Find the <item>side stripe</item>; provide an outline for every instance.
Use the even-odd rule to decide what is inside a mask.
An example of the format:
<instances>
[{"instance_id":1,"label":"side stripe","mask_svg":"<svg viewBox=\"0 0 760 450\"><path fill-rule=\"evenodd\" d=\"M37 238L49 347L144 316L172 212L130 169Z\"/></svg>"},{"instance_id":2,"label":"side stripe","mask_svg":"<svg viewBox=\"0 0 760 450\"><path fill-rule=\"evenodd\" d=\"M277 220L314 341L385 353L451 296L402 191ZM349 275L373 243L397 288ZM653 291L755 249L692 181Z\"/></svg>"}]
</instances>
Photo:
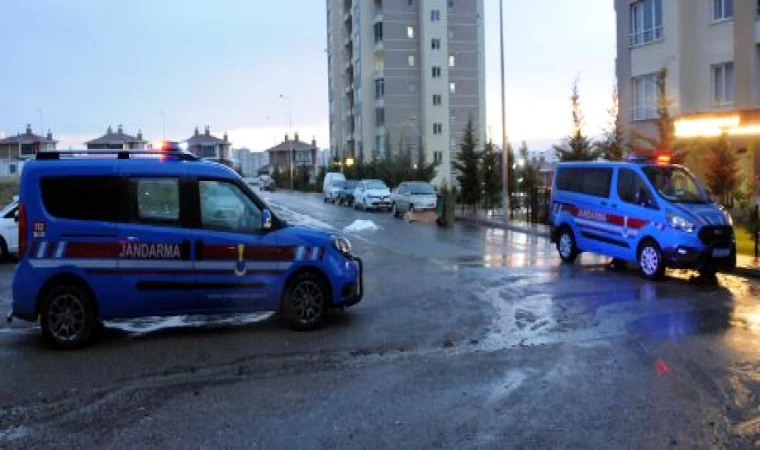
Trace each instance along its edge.
<instances>
[{"instance_id":1,"label":"side stripe","mask_svg":"<svg viewBox=\"0 0 760 450\"><path fill-rule=\"evenodd\" d=\"M320 248L319 247L315 247L312 249L311 256L311 260L317 260L319 256L319 252Z\"/></svg>"},{"instance_id":2,"label":"side stripe","mask_svg":"<svg viewBox=\"0 0 760 450\"><path fill-rule=\"evenodd\" d=\"M36 258L42 258L45 256L45 252L47 248L47 241L41 241L37 250L36 254Z\"/></svg>"},{"instance_id":3,"label":"side stripe","mask_svg":"<svg viewBox=\"0 0 760 450\"><path fill-rule=\"evenodd\" d=\"M61 258L63 255L65 251L66 247L66 243L64 242L59 242L54 255L55 258Z\"/></svg>"}]
</instances>

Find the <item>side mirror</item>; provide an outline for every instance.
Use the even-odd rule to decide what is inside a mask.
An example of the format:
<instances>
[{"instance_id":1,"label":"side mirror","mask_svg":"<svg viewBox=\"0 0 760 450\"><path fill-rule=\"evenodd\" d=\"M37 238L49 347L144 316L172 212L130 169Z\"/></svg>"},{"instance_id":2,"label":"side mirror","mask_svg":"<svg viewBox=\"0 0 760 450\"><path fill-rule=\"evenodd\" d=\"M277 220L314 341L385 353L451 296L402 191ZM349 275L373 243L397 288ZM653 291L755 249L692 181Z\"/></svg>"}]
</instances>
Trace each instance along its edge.
<instances>
[{"instance_id":1,"label":"side mirror","mask_svg":"<svg viewBox=\"0 0 760 450\"><path fill-rule=\"evenodd\" d=\"M262 212L262 229L264 230L268 230L272 228L272 215L269 209L264 209Z\"/></svg>"}]
</instances>

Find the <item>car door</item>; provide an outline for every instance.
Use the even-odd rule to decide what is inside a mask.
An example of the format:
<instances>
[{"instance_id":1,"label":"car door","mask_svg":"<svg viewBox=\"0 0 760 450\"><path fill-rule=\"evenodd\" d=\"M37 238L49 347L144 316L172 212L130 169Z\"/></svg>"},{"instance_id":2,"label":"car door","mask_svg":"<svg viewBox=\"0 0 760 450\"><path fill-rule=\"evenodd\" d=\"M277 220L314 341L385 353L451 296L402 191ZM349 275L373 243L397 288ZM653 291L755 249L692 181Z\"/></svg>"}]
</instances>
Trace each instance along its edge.
<instances>
[{"instance_id":1,"label":"car door","mask_svg":"<svg viewBox=\"0 0 760 450\"><path fill-rule=\"evenodd\" d=\"M236 312L270 310L277 304L278 296L277 287L294 257L296 248L278 246L275 232L269 232L263 227L264 205L254 195L234 180L222 179L197 179L195 201L197 217L195 229L192 233L193 245L195 249L195 270L197 278L197 289L201 306L205 312Z\"/></svg>"},{"instance_id":2,"label":"car door","mask_svg":"<svg viewBox=\"0 0 760 450\"><path fill-rule=\"evenodd\" d=\"M399 211L403 213L408 211L410 203L410 186L407 184L402 187L404 188L399 190L399 199L400 207Z\"/></svg>"},{"instance_id":3,"label":"car door","mask_svg":"<svg viewBox=\"0 0 760 450\"><path fill-rule=\"evenodd\" d=\"M580 230L579 246L582 250L617 257L622 256L627 245L620 236L616 216L617 204L613 204L610 198L614 169L610 167L585 167L577 173L578 179L579 195L573 194L574 199L573 203L578 206L574 216Z\"/></svg>"},{"instance_id":4,"label":"car door","mask_svg":"<svg viewBox=\"0 0 760 450\"><path fill-rule=\"evenodd\" d=\"M620 231L622 239L627 243L627 259L634 260L637 256L635 252L640 230L649 224L657 221L657 217L661 214L659 206L653 193L640 174L630 168L619 168L617 177L615 193L619 203L619 222L621 227Z\"/></svg>"},{"instance_id":5,"label":"car door","mask_svg":"<svg viewBox=\"0 0 760 450\"><path fill-rule=\"evenodd\" d=\"M168 315L193 313L198 309L193 268L192 251L187 233L187 205L191 186L186 179L176 176L152 175L126 175L128 196L129 220L120 226L120 247L118 269L124 288L140 307L140 315Z\"/></svg>"}]
</instances>

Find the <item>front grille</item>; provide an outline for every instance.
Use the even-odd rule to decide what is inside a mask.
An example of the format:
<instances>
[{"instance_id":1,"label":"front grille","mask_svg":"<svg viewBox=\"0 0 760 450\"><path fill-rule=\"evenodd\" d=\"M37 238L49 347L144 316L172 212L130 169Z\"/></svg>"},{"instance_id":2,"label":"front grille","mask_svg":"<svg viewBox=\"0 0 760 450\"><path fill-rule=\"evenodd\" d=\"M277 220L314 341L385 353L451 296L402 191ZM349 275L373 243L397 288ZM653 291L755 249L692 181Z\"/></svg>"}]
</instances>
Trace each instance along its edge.
<instances>
[{"instance_id":1,"label":"front grille","mask_svg":"<svg viewBox=\"0 0 760 450\"><path fill-rule=\"evenodd\" d=\"M730 226L705 226L699 231L698 238L706 245L714 246L715 245L727 245L731 243L733 239L733 228Z\"/></svg>"}]
</instances>

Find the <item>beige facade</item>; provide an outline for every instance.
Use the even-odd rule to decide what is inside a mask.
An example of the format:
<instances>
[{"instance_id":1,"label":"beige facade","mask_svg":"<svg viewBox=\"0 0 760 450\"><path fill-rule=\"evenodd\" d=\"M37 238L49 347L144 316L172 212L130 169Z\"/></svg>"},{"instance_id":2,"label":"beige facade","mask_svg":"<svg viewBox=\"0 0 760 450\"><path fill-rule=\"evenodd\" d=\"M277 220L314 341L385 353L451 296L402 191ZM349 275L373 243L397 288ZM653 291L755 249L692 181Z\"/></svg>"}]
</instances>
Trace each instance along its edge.
<instances>
[{"instance_id":1,"label":"beige facade","mask_svg":"<svg viewBox=\"0 0 760 450\"><path fill-rule=\"evenodd\" d=\"M692 121L707 118L739 118L741 127L760 126L760 26L757 0L615 0L617 24L617 54L616 68L620 101L620 117L629 130L656 136L655 124L657 99L654 74L662 68L668 68L666 83L668 96L672 103L670 114L679 120ZM740 155L740 162L746 180L752 180L760 171L759 142L756 136L731 133L731 140ZM699 173L702 155L690 154L687 164L691 162ZM711 137L700 136L686 139L699 139L708 143Z\"/></svg>"},{"instance_id":2,"label":"beige facade","mask_svg":"<svg viewBox=\"0 0 760 450\"><path fill-rule=\"evenodd\" d=\"M402 144L414 147L422 140L428 161L440 161L436 182L453 180L451 161L468 118L472 117L481 143L485 137L485 72L483 10L483 0L327 0L330 135L332 155L356 154L361 147L366 159L383 153L389 148L396 152Z\"/></svg>"}]
</instances>

